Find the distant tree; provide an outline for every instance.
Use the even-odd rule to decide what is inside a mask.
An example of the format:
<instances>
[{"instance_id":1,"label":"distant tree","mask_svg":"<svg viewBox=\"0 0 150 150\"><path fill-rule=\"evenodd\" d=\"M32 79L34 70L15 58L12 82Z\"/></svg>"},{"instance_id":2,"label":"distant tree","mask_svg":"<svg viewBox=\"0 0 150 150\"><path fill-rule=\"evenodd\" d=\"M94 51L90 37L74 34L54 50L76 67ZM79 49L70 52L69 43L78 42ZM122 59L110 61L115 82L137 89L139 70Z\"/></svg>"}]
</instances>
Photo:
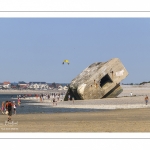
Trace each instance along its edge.
<instances>
[{"instance_id":1,"label":"distant tree","mask_svg":"<svg viewBox=\"0 0 150 150\"><path fill-rule=\"evenodd\" d=\"M16 88L16 89L20 89L20 87L17 83Z\"/></svg>"},{"instance_id":2,"label":"distant tree","mask_svg":"<svg viewBox=\"0 0 150 150\"><path fill-rule=\"evenodd\" d=\"M148 82L143 81L145 82L140 83L140 85L143 85Z\"/></svg>"}]
</instances>

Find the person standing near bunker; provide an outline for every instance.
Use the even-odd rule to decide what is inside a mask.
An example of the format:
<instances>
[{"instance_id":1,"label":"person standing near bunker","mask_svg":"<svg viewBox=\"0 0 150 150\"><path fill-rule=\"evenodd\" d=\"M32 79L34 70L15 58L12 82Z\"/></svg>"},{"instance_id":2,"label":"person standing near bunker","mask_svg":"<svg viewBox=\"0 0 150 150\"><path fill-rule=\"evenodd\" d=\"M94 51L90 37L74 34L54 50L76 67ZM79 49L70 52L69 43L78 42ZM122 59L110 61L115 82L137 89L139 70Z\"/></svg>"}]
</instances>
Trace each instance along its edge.
<instances>
[{"instance_id":1,"label":"person standing near bunker","mask_svg":"<svg viewBox=\"0 0 150 150\"><path fill-rule=\"evenodd\" d=\"M73 105L74 103L74 97L72 97Z\"/></svg>"},{"instance_id":2,"label":"person standing near bunker","mask_svg":"<svg viewBox=\"0 0 150 150\"><path fill-rule=\"evenodd\" d=\"M70 93L68 96L68 101L70 101Z\"/></svg>"}]
</instances>

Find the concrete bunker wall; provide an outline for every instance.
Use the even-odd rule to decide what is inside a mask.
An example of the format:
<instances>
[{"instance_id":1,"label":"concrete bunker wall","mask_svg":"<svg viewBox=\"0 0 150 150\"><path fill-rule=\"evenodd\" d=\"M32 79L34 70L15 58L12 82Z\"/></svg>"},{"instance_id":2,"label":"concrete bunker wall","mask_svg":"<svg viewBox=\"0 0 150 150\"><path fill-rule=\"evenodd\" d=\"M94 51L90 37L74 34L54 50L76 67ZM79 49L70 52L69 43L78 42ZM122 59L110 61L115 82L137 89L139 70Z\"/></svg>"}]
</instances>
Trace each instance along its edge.
<instances>
[{"instance_id":1,"label":"concrete bunker wall","mask_svg":"<svg viewBox=\"0 0 150 150\"><path fill-rule=\"evenodd\" d=\"M103 63L102 62L94 63L92 64L81 72L77 77L73 79L69 86L69 88L65 97L65 100L68 100L68 95L72 96L70 97L72 98L73 96L75 100L94 99L106 98L111 97L115 97L117 96L123 91L120 85L120 83L128 74L127 70L125 68L121 62L118 58L115 58Z\"/></svg>"}]
</instances>

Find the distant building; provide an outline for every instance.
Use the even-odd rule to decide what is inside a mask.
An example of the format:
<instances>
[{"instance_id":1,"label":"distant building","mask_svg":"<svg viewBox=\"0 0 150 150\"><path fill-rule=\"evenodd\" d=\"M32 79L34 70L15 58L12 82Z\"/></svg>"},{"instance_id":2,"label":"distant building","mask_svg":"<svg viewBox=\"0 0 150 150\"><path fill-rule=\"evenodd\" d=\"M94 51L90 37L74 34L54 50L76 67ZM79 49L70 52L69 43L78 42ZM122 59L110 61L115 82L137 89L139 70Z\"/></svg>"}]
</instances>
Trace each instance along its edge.
<instances>
[{"instance_id":1,"label":"distant building","mask_svg":"<svg viewBox=\"0 0 150 150\"><path fill-rule=\"evenodd\" d=\"M18 83L18 87L21 89L25 89L29 86L28 85L27 83L23 81L19 81Z\"/></svg>"},{"instance_id":2,"label":"distant building","mask_svg":"<svg viewBox=\"0 0 150 150\"><path fill-rule=\"evenodd\" d=\"M11 88L14 89L18 89L18 83L14 83L16 82L12 83L11 84Z\"/></svg>"},{"instance_id":3,"label":"distant building","mask_svg":"<svg viewBox=\"0 0 150 150\"><path fill-rule=\"evenodd\" d=\"M4 81L3 84L3 88L8 89L12 88L11 87L11 83L8 81Z\"/></svg>"},{"instance_id":4,"label":"distant building","mask_svg":"<svg viewBox=\"0 0 150 150\"><path fill-rule=\"evenodd\" d=\"M63 87L64 90L68 90L68 87L66 86Z\"/></svg>"},{"instance_id":5,"label":"distant building","mask_svg":"<svg viewBox=\"0 0 150 150\"><path fill-rule=\"evenodd\" d=\"M61 85L63 88L64 84L58 83L52 82L54 83L48 83L49 87L52 88L60 88ZM65 83L65 85L66 85L66 84Z\"/></svg>"},{"instance_id":6,"label":"distant building","mask_svg":"<svg viewBox=\"0 0 150 150\"><path fill-rule=\"evenodd\" d=\"M0 83L0 89L3 89L3 83Z\"/></svg>"},{"instance_id":7,"label":"distant building","mask_svg":"<svg viewBox=\"0 0 150 150\"><path fill-rule=\"evenodd\" d=\"M28 88L31 89L41 89L39 90L45 89L49 89L49 85L45 82L29 82L29 84Z\"/></svg>"},{"instance_id":8,"label":"distant building","mask_svg":"<svg viewBox=\"0 0 150 150\"><path fill-rule=\"evenodd\" d=\"M68 87L66 86L59 85L58 88L58 90L68 90Z\"/></svg>"},{"instance_id":9,"label":"distant building","mask_svg":"<svg viewBox=\"0 0 150 150\"><path fill-rule=\"evenodd\" d=\"M63 88L60 84L58 87L58 90L62 90Z\"/></svg>"}]
</instances>

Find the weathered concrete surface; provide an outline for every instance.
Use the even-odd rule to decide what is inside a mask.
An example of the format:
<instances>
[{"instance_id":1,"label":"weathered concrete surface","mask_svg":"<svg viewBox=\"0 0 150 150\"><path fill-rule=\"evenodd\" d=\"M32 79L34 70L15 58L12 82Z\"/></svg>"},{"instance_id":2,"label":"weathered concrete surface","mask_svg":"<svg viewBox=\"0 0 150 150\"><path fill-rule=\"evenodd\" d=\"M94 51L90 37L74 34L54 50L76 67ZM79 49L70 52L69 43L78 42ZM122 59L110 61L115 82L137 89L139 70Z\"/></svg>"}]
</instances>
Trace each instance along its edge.
<instances>
[{"instance_id":1,"label":"weathered concrete surface","mask_svg":"<svg viewBox=\"0 0 150 150\"><path fill-rule=\"evenodd\" d=\"M118 96L122 91L123 91L120 85L120 83L128 74L127 70L125 68L121 62L118 58L114 58L106 62L102 62L94 63L92 64L80 73L77 77L73 79L69 86L69 88L66 95L65 100L68 100L68 95L69 95L75 99L78 100L92 99L109 98Z\"/></svg>"}]
</instances>

